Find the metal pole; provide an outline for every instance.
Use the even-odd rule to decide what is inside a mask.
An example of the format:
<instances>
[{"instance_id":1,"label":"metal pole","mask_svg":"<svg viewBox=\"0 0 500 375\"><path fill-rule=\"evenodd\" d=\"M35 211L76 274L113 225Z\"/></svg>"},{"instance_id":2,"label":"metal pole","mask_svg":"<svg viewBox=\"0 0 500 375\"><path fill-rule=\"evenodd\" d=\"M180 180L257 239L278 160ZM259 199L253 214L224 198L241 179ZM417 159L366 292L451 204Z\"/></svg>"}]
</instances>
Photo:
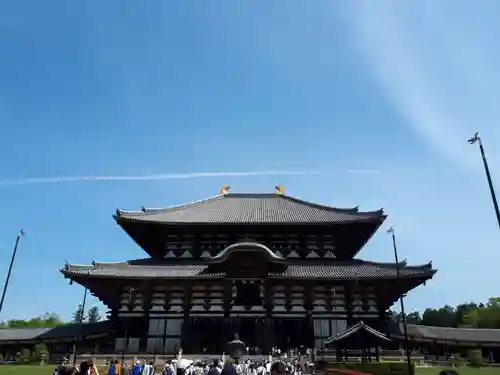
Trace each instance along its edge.
<instances>
[{"instance_id":1,"label":"metal pole","mask_svg":"<svg viewBox=\"0 0 500 375\"><path fill-rule=\"evenodd\" d=\"M77 351L76 352L77 347L77 343L82 337L83 339L83 327L85 308L86 301L88 288L86 287L85 287L83 300L81 306L81 313L79 319L79 326L76 338L73 347L73 367L77 366L76 365Z\"/></svg>"},{"instance_id":2,"label":"metal pole","mask_svg":"<svg viewBox=\"0 0 500 375\"><path fill-rule=\"evenodd\" d=\"M413 374L413 368L411 360L411 354L409 348L408 329L407 325L407 321L404 306L404 299L402 293L399 298L400 302L401 315L403 323L403 327L404 341L407 361L409 372L409 374ZM391 226L387 232L391 234L393 246L394 256L396 264L396 275L399 280L400 274L400 269L397 249L395 231Z\"/></svg>"},{"instance_id":3,"label":"metal pole","mask_svg":"<svg viewBox=\"0 0 500 375\"><path fill-rule=\"evenodd\" d=\"M472 137L467 141L471 144L478 143L483 163L491 196L499 228L500 228L500 211L497 200L496 195L493 184L489 168L485 152L482 142L481 138L479 137L479 133L475 133L473 137Z\"/></svg>"},{"instance_id":4,"label":"metal pole","mask_svg":"<svg viewBox=\"0 0 500 375\"><path fill-rule=\"evenodd\" d=\"M23 236L25 232L21 229L18 234L14 246L10 264L8 270L7 276L5 281L3 290L0 302L0 315L2 310L4 303L5 298L9 283L12 270L15 259L17 252L18 246L21 236Z\"/></svg>"},{"instance_id":5,"label":"metal pole","mask_svg":"<svg viewBox=\"0 0 500 375\"><path fill-rule=\"evenodd\" d=\"M129 341L128 333L128 329L129 321L127 317L125 320L125 328L124 333L125 337L124 340L124 344L121 357L121 368L123 368L124 363L125 351L127 350ZM134 290L134 288L130 288L128 292L128 308L130 309L132 294Z\"/></svg>"}]
</instances>

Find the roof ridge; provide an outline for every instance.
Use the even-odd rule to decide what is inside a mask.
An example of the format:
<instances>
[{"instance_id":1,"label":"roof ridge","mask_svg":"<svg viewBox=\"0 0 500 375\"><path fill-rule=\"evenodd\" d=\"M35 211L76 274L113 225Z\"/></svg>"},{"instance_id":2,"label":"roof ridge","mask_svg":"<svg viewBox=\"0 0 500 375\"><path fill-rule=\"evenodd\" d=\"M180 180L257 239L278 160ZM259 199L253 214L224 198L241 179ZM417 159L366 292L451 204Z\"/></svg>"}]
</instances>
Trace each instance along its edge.
<instances>
[{"instance_id":1,"label":"roof ridge","mask_svg":"<svg viewBox=\"0 0 500 375\"><path fill-rule=\"evenodd\" d=\"M201 265L205 265L205 259L176 258L170 259L162 258L158 259L148 258L139 258L122 261L112 262L95 262L95 265L91 264L84 265L78 264L68 264L68 268L59 269L59 271L78 270L88 270L111 267L113 266L128 267L143 267L180 266ZM140 262L142 261L146 262L143 264L133 262ZM147 261L151 261L151 263L147 263Z\"/></svg>"},{"instance_id":2,"label":"roof ridge","mask_svg":"<svg viewBox=\"0 0 500 375\"><path fill-rule=\"evenodd\" d=\"M398 262L399 263L393 262L381 262L366 260L361 259L357 258L359 259L352 259L352 261L358 261L359 263L368 264L376 266L389 267L394 267L399 265L405 268L407 268L407 263L406 259Z\"/></svg>"},{"instance_id":3,"label":"roof ridge","mask_svg":"<svg viewBox=\"0 0 500 375\"><path fill-rule=\"evenodd\" d=\"M289 199L287 200L293 201L297 203L307 205L311 207L333 211L340 212L345 212L355 214L371 214L369 213L378 214L383 214L383 209L374 210L368 211L359 211L359 205L351 208L342 208L316 203L310 201L295 197L287 195L273 194L284 199Z\"/></svg>"},{"instance_id":4,"label":"roof ridge","mask_svg":"<svg viewBox=\"0 0 500 375\"><path fill-rule=\"evenodd\" d=\"M316 203L296 197L274 193L229 193L222 195L218 195L178 205L156 208L147 208L143 207L138 211L130 211L119 209L115 210L118 217L120 214L135 215L139 216L150 213L156 213L166 211L175 211L183 208L218 199L224 198L253 197L257 198L262 197L274 197L277 199L285 199L300 204L306 205L314 208L337 212L344 212L354 214L383 214L383 209L364 211L359 211L359 205L354 207L346 208L342 208Z\"/></svg>"},{"instance_id":5,"label":"roof ridge","mask_svg":"<svg viewBox=\"0 0 500 375\"><path fill-rule=\"evenodd\" d=\"M432 267L432 261L431 261L427 263L411 265L408 265L407 259L402 260L398 263L394 262L381 262L366 260L365 260L357 258L351 260L356 261L358 261L366 264L370 264L384 266L396 266L397 264L404 265L405 268L419 268Z\"/></svg>"},{"instance_id":6,"label":"roof ridge","mask_svg":"<svg viewBox=\"0 0 500 375\"><path fill-rule=\"evenodd\" d=\"M148 208L142 207L140 211L132 211L122 210L117 208L116 212L116 216L120 216L122 213L128 215L134 215L141 216L150 213L156 213L166 211L173 211L181 209L186 207L203 203L224 197L225 196L220 194L214 196L186 203L159 208Z\"/></svg>"}]
</instances>

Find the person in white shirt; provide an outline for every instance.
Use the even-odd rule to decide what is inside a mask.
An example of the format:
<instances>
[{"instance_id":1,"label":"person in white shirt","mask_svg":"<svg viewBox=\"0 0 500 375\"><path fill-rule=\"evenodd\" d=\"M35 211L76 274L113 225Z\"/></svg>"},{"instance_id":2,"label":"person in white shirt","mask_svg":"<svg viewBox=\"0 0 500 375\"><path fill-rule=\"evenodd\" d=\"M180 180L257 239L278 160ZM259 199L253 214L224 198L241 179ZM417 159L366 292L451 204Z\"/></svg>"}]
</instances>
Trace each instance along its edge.
<instances>
[{"instance_id":1,"label":"person in white shirt","mask_svg":"<svg viewBox=\"0 0 500 375\"><path fill-rule=\"evenodd\" d=\"M271 371L271 362L268 361L265 366L265 371L267 375L269 375Z\"/></svg>"}]
</instances>

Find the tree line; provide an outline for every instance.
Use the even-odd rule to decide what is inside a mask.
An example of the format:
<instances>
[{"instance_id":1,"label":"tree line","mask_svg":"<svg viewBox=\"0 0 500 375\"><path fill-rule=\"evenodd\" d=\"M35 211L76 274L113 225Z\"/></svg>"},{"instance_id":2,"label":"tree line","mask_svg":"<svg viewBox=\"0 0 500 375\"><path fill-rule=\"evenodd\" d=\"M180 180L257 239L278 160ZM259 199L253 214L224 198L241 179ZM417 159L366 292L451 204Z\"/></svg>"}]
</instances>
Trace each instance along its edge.
<instances>
[{"instance_id":1,"label":"tree line","mask_svg":"<svg viewBox=\"0 0 500 375\"><path fill-rule=\"evenodd\" d=\"M48 328L70 324L79 323L81 318L83 322L90 323L95 323L101 320L100 310L97 306L91 307L85 315L81 303L72 315L72 320L68 322L63 320L58 313L46 313L36 317L27 320L19 319L12 319L4 322L0 322L0 329L5 328Z\"/></svg>"},{"instance_id":2,"label":"tree line","mask_svg":"<svg viewBox=\"0 0 500 375\"><path fill-rule=\"evenodd\" d=\"M494 297L489 299L486 303L476 303L472 302L460 304L455 307L448 305L436 309L428 308L421 312L415 311L407 314L407 320L408 324L444 327L465 328L481 328L500 329L500 297ZM394 314L397 319L401 318L400 314Z\"/></svg>"}]
</instances>

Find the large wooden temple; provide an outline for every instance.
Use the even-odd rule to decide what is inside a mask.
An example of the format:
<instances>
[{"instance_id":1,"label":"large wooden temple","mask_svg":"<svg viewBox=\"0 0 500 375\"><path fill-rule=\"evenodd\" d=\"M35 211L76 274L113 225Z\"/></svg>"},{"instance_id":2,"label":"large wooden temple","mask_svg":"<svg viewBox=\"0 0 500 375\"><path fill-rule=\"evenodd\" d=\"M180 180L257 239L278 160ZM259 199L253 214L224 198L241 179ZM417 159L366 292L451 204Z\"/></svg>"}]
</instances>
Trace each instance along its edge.
<instances>
[{"instance_id":1,"label":"large wooden temple","mask_svg":"<svg viewBox=\"0 0 500 375\"><path fill-rule=\"evenodd\" d=\"M66 265L61 271L65 277L86 287L110 309L114 351L168 353L182 348L185 353L222 352L235 332L245 343L268 352L272 346L322 348L327 339L359 321L377 330L385 331L388 309L400 296L431 278L436 272L430 264L415 266L353 259L386 219L382 210L364 212L356 208L341 209L308 202L284 194L283 187L277 186L278 193L254 194L228 193L229 187L224 186L218 196L179 206L157 209L143 208L137 212L117 210L114 218L121 228L148 254L147 258L114 263L95 263L91 265Z\"/></svg>"}]
</instances>

